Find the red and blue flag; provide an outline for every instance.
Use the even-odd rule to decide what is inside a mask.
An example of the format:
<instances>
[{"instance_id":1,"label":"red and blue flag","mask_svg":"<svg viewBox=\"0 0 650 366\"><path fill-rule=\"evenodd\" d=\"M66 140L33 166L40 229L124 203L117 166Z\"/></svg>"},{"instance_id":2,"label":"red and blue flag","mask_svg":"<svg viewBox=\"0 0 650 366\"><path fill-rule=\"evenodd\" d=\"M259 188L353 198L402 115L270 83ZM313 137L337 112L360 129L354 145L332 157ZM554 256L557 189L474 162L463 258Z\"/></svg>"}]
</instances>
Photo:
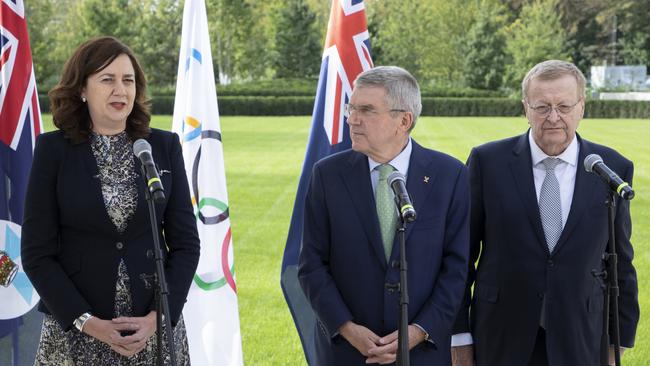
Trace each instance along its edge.
<instances>
[{"instance_id":1,"label":"red and blue flag","mask_svg":"<svg viewBox=\"0 0 650 366\"><path fill-rule=\"evenodd\" d=\"M313 363L314 348L313 331L315 324L315 316L298 282L297 275L297 268L303 225L302 221L304 204L310 174L314 163L326 156L351 148L351 143L348 127L345 122L344 107L351 95L354 81L357 75L373 66L365 12L365 6L363 0L333 0L332 6L312 117L312 123L306 153L304 160L282 264L281 286L301 339L306 358L309 364Z\"/></svg>"},{"instance_id":2,"label":"red and blue flag","mask_svg":"<svg viewBox=\"0 0 650 366\"><path fill-rule=\"evenodd\" d=\"M12 363L16 365L29 363L30 359L19 362L19 355L25 354L18 348L25 336L20 334L24 320L22 316L34 306L39 299L27 277L20 267L20 228L23 216L23 206L36 136L43 130L39 106L23 0L1 0L0 9L0 250L6 258L17 264L18 270L10 285L0 287L0 338L12 335ZM27 337L38 339L38 333ZM33 342L29 342L33 349ZM3 350L2 354L7 355Z\"/></svg>"}]
</instances>

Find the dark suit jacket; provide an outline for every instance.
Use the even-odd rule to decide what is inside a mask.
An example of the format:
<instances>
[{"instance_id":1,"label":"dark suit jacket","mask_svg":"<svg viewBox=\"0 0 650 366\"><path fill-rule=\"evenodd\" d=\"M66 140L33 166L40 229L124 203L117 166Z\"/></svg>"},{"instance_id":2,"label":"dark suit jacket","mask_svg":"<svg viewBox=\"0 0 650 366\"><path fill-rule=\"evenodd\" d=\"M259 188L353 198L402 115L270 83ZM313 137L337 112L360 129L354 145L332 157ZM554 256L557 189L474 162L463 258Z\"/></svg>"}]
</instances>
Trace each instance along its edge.
<instances>
[{"instance_id":1,"label":"dark suit jacket","mask_svg":"<svg viewBox=\"0 0 650 366\"><path fill-rule=\"evenodd\" d=\"M315 330L317 365L365 365L365 358L338 334L338 328L349 320L365 326L381 337L398 329L399 293L386 285L399 283L399 267L386 264L375 206L367 157L360 153L348 150L320 160L314 167L306 200L303 239L299 262L299 280L308 299L318 318ZM411 353L411 365L446 365L450 363L449 351L451 328L463 294L467 268L468 245L469 199L467 172L462 163L444 154L422 148L414 140L406 185L418 214L417 220L407 226L406 241L410 303L409 308L409 323L417 323L427 331L431 340L415 347ZM396 238L391 257L391 263L399 260L399 246Z\"/></svg>"},{"instance_id":2,"label":"dark suit jacket","mask_svg":"<svg viewBox=\"0 0 650 366\"><path fill-rule=\"evenodd\" d=\"M143 179L137 178L138 202L136 211L123 235L117 232L105 209L100 182L96 177L98 170L89 142L71 144L60 131L41 134L36 143L26 199L24 223L22 229L22 263L28 276L41 297L40 310L55 317L63 329L68 329L75 318L85 312L90 312L102 319L109 319L113 317L117 270L121 258L125 261L130 279L134 316L143 316L155 308L152 290L146 288L140 277L141 273L151 274L155 272L153 256L153 242L145 193L146 186ZM171 318L174 325L179 317L200 256L199 242L178 136L169 132L153 129L148 139L152 147L152 152L159 169L166 171L161 177L166 199L164 203L155 205L161 245L166 244L165 257L165 272L170 292L169 299ZM140 163L134 155L136 172L140 175Z\"/></svg>"},{"instance_id":3,"label":"dark suit jacket","mask_svg":"<svg viewBox=\"0 0 650 366\"><path fill-rule=\"evenodd\" d=\"M601 258L608 242L607 208L604 203L607 196L607 187L595 174L587 173L583 167L584 158L591 153L599 154L607 165L631 184L633 172L633 164L612 149L586 141L578 136L579 152L575 189L568 218L560 238L552 254L548 251L540 218L532 170L532 162L528 135L524 135L486 144L473 149L469 158L470 182L472 193L471 209L470 262L465 304L456 323L455 332L472 332L478 366L525 366L530 358L540 324L541 311L544 306L547 349L549 365L599 365L599 343L602 326L603 293L599 281L592 276L592 269L603 269ZM615 227L617 241L621 345L632 347L639 316L636 273L632 265L633 249L630 242L631 226L628 201L618 200ZM469 292L473 284L474 290L470 307ZM478 258L477 270L473 265ZM471 326L468 318L471 309Z\"/></svg>"}]
</instances>

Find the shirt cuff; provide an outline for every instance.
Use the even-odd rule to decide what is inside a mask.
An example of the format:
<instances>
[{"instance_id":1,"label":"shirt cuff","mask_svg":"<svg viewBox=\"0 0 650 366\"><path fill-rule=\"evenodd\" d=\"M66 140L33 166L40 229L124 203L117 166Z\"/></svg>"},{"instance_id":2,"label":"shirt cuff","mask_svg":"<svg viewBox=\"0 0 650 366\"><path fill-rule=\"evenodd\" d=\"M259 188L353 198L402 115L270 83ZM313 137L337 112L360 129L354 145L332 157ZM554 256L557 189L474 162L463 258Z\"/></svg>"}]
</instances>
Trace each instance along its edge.
<instances>
[{"instance_id":1,"label":"shirt cuff","mask_svg":"<svg viewBox=\"0 0 650 366\"><path fill-rule=\"evenodd\" d=\"M416 323L412 323L411 325L415 326L421 330L425 335L425 337L424 341L435 345L435 342L429 338L429 334L428 333L423 327Z\"/></svg>"},{"instance_id":2,"label":"shirt cuff","mask_svg":"<svg viewBox=\"0 0 650 366\"><path fill-rule=\"evenodd\" d=\"M469 345L473 344L473 339L471 333L458 333L460 334L456 334L452 335L451 342L451 346L453 347Z\"/></svg>"}]
</instances>

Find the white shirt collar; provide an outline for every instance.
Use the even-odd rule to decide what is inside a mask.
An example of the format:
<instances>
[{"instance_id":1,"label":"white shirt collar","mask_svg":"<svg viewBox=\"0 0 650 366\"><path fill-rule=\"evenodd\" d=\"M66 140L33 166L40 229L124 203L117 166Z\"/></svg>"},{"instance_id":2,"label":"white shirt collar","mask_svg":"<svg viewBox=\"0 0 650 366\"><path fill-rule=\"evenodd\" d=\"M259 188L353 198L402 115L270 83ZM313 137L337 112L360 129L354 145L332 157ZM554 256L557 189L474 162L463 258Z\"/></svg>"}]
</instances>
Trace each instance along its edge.
<instances>
[{"instance_id":1,"label":"white shirt collar","mask_svg":"<svg viewBox=\"0 0 650 366\"><path fill-rule=\"evenodd\" d=\"M406 177L408 172L409 163L412 147L411 139L409 136L408 142L405 148L394 158L387 163L389 164ZM371 173L374 168L381 164L368 157L369 169Z\"/></svg>"},{"instance_id":2,"label":"white shirt collar","mask_svg":"<svg viewBox=\"0 0 650 366\"><path fill-rule=\"evenodd\" d=\"M572 166L576 166L578 158L578 147L577 138L575 134L573 139L567 148L559 155L554 157L558 158ZM548 157L550 156L544 153L534 140L532 134L532 130L529 130L528 135L529 142L531 149L532 164L535 166Z\"/></svg>"}]
</instances>

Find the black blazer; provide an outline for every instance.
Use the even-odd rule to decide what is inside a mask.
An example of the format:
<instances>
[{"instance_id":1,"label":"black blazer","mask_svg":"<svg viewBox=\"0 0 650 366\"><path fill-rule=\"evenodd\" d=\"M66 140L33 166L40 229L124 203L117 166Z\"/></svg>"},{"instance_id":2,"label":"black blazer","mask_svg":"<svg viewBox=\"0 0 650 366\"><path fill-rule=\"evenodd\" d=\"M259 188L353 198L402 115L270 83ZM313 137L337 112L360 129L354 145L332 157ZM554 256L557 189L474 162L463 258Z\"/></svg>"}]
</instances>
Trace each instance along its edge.
<instances>
[{"instance_id":1,"label":"black blazer","mask_svg":"<svg viewBox=\"0 0 650 366\"><path fill-rule=\"evenodd\" d=\"M599 283L592 275L592 269L602 269L601 257L608 242L608 218L605 203L607 188L596 175L585 172L582 162L587 155L596 153L627 182L632 182L633 164L612 149L578 138L579 154L574 194L569 215L561 236L552 254L548 251L540 218L532 170L532 162L527 133L519 136L483 145L474 149L469 158L471 194L470 263L464 310L460 311L455 328L455 333L472 331L477 365L519 366L528 364L540 324L541 313L544 306L547 350L549 365L599 365L599 344L602 326L603 293ZM633 248L630 242L631 224L628 201L618 200L615 223L618 256L619 303L621 346L632 347L639 315L636 272L632 264ZM475 288L470 302L469 294L472 284Z\"/></svg>"},{"instance_id":2,"label":"black blazer","mask_svg":"<svg viewBox=\"0 0 650 366\"><path fill-rule=\"evenodd\" d=\"M136 211L123 235L117 232L105 209L96 162L89 142L71 144L60 131L44 133L37 138L26 198L24 222L22 229L22 265L41 298L39 310L54 316L64 330L70 328L74 319L87 311L103 319L113 318L117 270L121 258L125 261L130 279L133 302L133 316L143 316L155 308L152 290L146 288L139 275L154 273L153 242L145 193L146 186L143 179L137 179L138 202ZM166 244L165 257L165 272L170 291L169 300L172 324L176 323L181 313L199 258L200 250L195 218L193 214L180 144L177 135L153 128L148 140L152 147L152 153L160 170L166 201L155 206L161 244ZM140 163L134 155L136 173L140 174Z\"/></svg>"}]
</instances>

